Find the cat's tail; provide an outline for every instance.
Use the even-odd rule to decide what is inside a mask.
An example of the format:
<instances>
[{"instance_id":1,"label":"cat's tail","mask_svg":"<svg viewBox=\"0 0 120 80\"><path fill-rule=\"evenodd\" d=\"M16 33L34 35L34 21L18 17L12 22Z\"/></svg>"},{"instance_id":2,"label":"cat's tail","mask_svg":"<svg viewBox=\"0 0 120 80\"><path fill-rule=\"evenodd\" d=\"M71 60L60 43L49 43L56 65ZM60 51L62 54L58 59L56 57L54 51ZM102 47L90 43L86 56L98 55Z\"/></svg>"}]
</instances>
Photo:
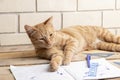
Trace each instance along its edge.
<instances>
[{"instance_id":1,"label":"cat's tail","mask_svg":"<svg viewBox=\"0 0 120 80\"><path fill-rule=\"evenodd\" d=\"M111 32L106 29L103 28L99 28L99 29L98 33L97 31L99 39L104 40L102 41L113 43L120 44L120 36L113 35Z\"/></svg>"},{"instance_id":2,"label":"cat's tail","mask_svg":"<svg viewBox=\"0 0 120 80\"><path fill-rule=\"evenodd\" d=\"M96 46L97 48L97 49L101 50L112 51L116 52L120 52L120 44L111 43L105 42L98 42Z\"/></svg>"}]
</instances>

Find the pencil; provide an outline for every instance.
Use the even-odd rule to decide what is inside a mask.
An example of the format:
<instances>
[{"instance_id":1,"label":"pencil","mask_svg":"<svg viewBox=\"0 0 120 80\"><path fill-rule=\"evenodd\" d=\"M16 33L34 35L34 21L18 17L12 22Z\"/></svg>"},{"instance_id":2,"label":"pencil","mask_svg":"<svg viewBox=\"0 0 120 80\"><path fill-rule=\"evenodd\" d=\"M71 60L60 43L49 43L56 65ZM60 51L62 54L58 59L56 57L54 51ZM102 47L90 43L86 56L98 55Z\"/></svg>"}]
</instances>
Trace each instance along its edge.
<instances>
[{"instance_id":1,"label":"pencil","mask_svg":"<svg viewBox=\"0 0 120 80\"><path fill-rule=\"evenodd\" d=\"M89 69L90 67L90 63L91 57L88 53L86 59L87 61L87 65Z\"/></svg>"}]
</instances>

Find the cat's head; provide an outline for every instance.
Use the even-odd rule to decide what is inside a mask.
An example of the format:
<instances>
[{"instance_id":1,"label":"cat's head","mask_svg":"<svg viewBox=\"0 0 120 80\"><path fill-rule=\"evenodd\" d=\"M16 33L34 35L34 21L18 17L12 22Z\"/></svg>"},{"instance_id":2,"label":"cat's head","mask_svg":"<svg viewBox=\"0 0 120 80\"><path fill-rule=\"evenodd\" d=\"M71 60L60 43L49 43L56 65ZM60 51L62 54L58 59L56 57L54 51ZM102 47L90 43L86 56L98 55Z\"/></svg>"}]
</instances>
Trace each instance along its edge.
<instances>
[{"instance_id":1,"label":"cat's head","mask_svg":"<svg viewBox=\"0 0 120 80\"><path fill-rule=\"evenodd\" d=\"M36 48L50 48L54 45L55 39L55 32L54 28L52 24L52 17L49 18L45 21L41 23L34 26L30 26L26 25L24 27L27 33L33 44Z\"/></svg>"}]
</instances>

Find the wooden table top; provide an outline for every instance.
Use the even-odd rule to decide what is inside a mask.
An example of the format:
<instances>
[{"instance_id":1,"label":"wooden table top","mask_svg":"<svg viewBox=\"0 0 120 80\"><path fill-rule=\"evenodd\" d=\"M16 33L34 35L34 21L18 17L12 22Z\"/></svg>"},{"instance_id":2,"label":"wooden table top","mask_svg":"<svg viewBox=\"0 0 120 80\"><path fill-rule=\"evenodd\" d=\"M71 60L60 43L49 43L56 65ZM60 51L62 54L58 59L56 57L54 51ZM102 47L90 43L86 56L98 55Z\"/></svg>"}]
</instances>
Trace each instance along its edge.
<instances>
[{"instance_id":1,"label":"wooden table top","mask_svg":"<svg viewBox=\"0 0 120 80\"><path fill-rule=\"evenodd\" d=\"M42 64L49 63L49 61L48 60L40 59L37 58L33 47L30 45L26 46L19 46L15 47L17 46L7 47L0 47L0 80L15 80L14 76L12 74L9 69L9 66L12 65L20 65L18 66L25 65L33 65ZM74 56L73 60L71 61L76 61L85 60L86 54L91 54L92 58L92 59L99 58L105 58L112 64L119 68L120 68L120 53L114 52L109 52L103 51L93 50L91 51L84 51L82 54ZM107 80L120 80L120 78L115 78L113 79L104 79Z\"/></svg>"}]
</instances>

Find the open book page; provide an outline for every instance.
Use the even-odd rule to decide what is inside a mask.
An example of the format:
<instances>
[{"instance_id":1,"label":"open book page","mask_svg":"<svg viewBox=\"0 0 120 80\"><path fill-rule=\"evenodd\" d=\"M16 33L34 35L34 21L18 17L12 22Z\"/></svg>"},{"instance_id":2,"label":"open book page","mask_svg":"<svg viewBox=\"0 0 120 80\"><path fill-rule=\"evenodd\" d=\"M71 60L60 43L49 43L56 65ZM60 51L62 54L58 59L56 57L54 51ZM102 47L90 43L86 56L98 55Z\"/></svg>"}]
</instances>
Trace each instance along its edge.
<instances>
[{"instance_id":1,"label":"open book page","mask_svg":"<svg viewBox=\"0 0 120 80\"><path fill-rule=\"evenodd\" d=\"M87 62L86 61L74 62L72 63L68 66L64 66L64 69L70 74L76 78L76 80L81 80L90 79L88 80L94 79L98 79L109 78L120 77L120 69L114 66L104 59L103 58L101 59L97 59L91 60L90 65L91 65L89 69L87 66Z\"/></svg>"},{"instance_id":2,"label":"open book page","mask_svg":"<svg viewBox=\"0 0 120 80\"><path fill-rule=\"evenodd\" d=\"M60 67L56 72L50 72L48 71L49 65L47 64L42 64L44 65L40 65L28 66L10 66L10 68L12 72L15 77L16 80L73 80L75 79L71 76L65 71L64 70L64 69Z\"/></svg>"},{"instance_id":3,"label":"open book page","mask_svg":"<svg viewBox=\"0 0 120 80\"><path fill-rule=\"evenodd\" d=\"M16 80L82 80L89 79L87 80L95 79L112 78L116 77L120 77L120 69L112 65L104 59L103 58L101 59L95 59L90 61L90 68L87 67L87 62L85 61L73 62L69 65L67 66L63 66L59 67L59 69L55 72L50 72L48 71L49 65L49 64L38 65L30 66L10 66L10 69L15 77Z\"/></svg>"}]
</instances>

